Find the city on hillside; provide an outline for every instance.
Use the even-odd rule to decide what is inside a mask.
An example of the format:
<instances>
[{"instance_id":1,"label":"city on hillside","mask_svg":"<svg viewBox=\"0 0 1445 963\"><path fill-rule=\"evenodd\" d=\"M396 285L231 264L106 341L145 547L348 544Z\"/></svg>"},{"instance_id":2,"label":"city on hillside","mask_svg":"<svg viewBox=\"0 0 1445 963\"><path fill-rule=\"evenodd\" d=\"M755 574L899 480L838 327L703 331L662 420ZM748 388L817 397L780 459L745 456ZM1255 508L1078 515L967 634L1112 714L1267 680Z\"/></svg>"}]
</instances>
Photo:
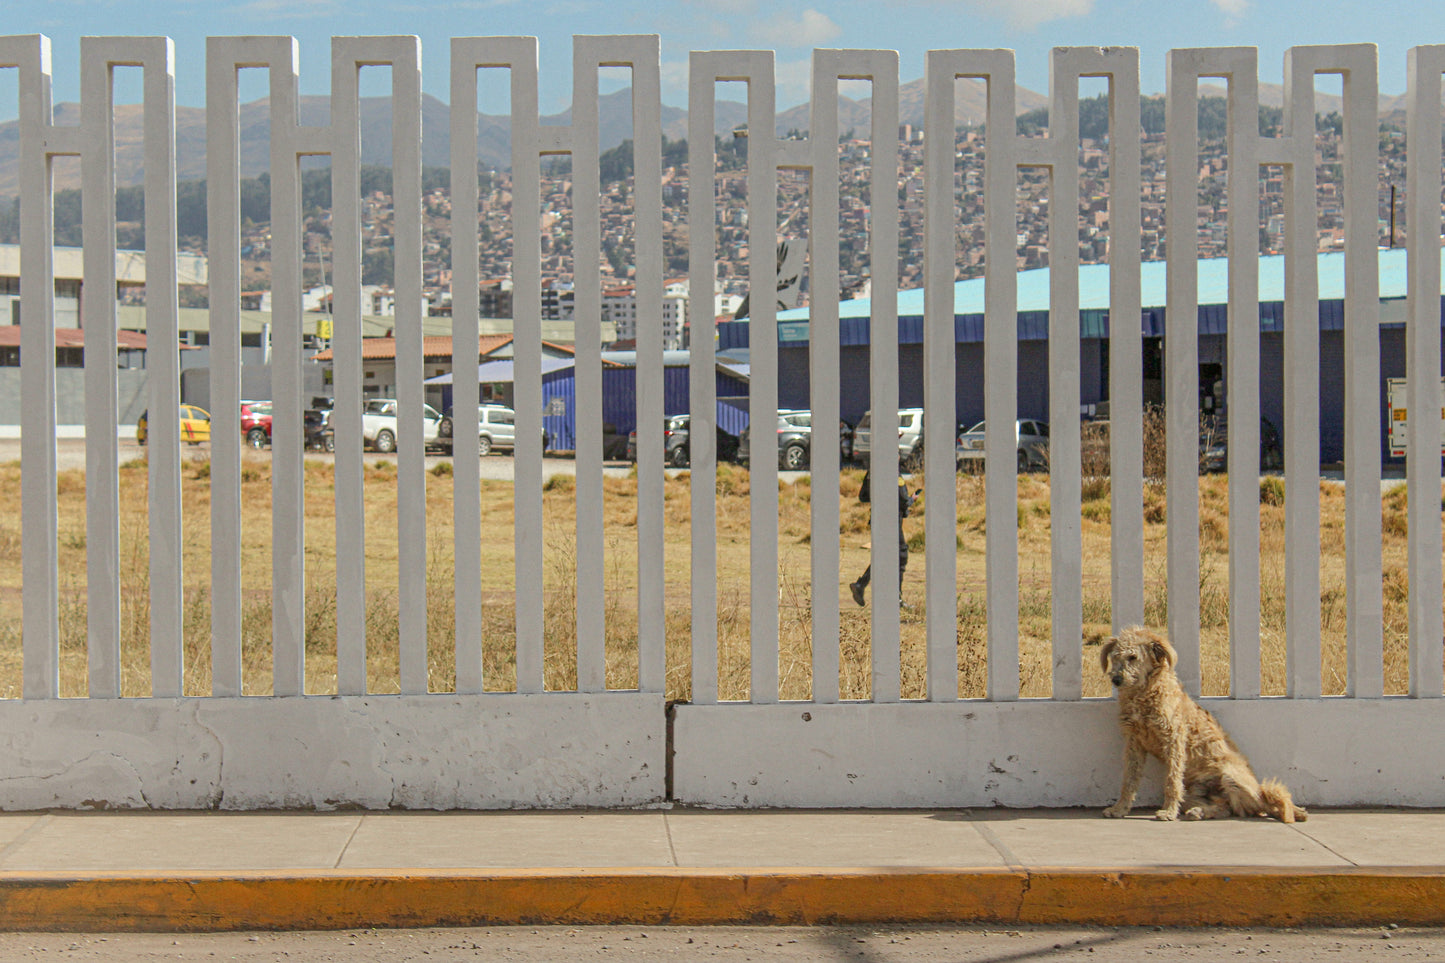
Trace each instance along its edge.
<instances>
[{"instance_id":1,"label":"city on hillside","mask_svg":"<svg viewBox=\"0 0 1445 963\"><path fill-rule=\"evenodd\" d=\"M665 267L664 320L667 348L686 347L694 318L730 319L747 295L748 241L746 130L716 140L715 198L717 267L712 303L700 311L688 309L687 144L664 140L662 186ZM601 162L601 253L604 322L612 322L617 342L624 347L637 336L631 141L604 153ZM849 131L840 138L839 273L845 297L868 296L873 279L869 276L872 144ZM512 316L513 181L507 170L479 172L479 300L482 317L506 319ZM561 158L544 167L538 210L542 230L543 318L562 321L572 318L575 275L570 164ZM389 169L366 167L362 181L363 282L367 295L364 313L383 316L394 313L394 220ZM979 126L955 132L956 279L981 276L984 265L983 159L987 133ZM423 185L423 281L427 315L446 317L452 309L452 209L448 170L428 167ZM924 215L923 130L905 124L899 131L896 202L900 223L897 285L904 289L922 286ZM1085 113L1079 156L1080 184L1079 254L1082 264L1107 262L1110 232L1108 204L1109 148L1106 132ZM329 171L307 170L303 186L304 276L310 310L326 310L334 263ZM1226 245L1228 156L1220 125L1207 123L1202 109L1197 220L1200 257L1223 256ZM268 181L264 175L242 183L242 283L247 306L269 309L271 242ZM1318 251L1337 250L1344 244L1340 162L1343 127L1338 113L1318 117L1315 141ZM1017 177L1017 269L1043 268L1048 262L1048 173L1025 167ZM1142 254L1146 261L1164 257L1165 143L1147 116L1142 147ZM1379 239L1382 247L1403 236L1404 134L1386 117L1379 138ZM810 233L808 173L784 169L778 173L778 237L806 241ZM1276 166L1261 169L1259 252L1279 254L1284 240L1284 172ZM205 253L204 184L181 184L178 214L182 251ZM140 188L118 191L118 246L143 247ZM57 193L57 244L79 241L79 192ZM18 204L0 204L0 243L16 240ZM1020 115L1019 131L1041 135L1047 112ZM198 285L182 292L184 306L206 307L206 289ZM1261 128L1278 123L1278 109L1261 108ZM145 298L142 286L124 292L131 301ZM800 305L808 300L806 276L799 287Z\"/></svg>"}]
</instances>

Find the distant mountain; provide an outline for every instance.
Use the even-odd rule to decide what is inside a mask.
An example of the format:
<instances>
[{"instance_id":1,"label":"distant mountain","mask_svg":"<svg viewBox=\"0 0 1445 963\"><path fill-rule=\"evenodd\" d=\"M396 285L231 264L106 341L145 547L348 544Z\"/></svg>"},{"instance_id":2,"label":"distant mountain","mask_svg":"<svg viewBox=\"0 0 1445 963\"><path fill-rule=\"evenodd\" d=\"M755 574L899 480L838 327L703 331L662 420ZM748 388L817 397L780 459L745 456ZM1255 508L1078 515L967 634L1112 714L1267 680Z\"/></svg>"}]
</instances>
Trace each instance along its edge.
<instances>
[{"instance_id":1,"label":"distant mountain","mask_svg":"<svg viewBox=\"0 0 1445 963\"><path fill-rule=\"evenodd\" d=\"M262 99L239 106L241 175L251 177L269 169L269 101ZM116 148L117 182L121 187L142 183L143 176L141 109L137 104L116 107ZM181 181L205 178L205 111L197 107L176 107L177 172ZM359 110L363 164L390 165L391 148L391 99L386 97L361 98ZM450 165L449 106L434 97L424 94L422 108L423 164L441 167ZM601 148L606 151L632 136L630 88L599 97ZM482 164L502 169L510 166L510 117L481 114L479 118L478 152ZM0 123L0 195L13 197L18 191L18 122ZM982 81L968 80L957 83L957 121L961 124L980 124L984 119L986 88ZM872 101L839 96L840 131L855 130L858 137L868 137ZM921 78L900 87L900 123L921 127L924 117L924 86ZM715 104L715 132L723 135L746 123L747 105L722 99ZM299 123L303 126L322 126L329 122L329 97L311 96L299 98ZM777 134L809 129L810 107L804 104L777 113ZM663 133L672 141L687 137L687 112L664 104L661 117ZM56 189L79 187L79 163L59 163L56 169ZM1018 87L1016 107L1020 113L1046 105L1047 97ZM57 123L71 125L79 123L79 105L65 102L55 109ZM571 110L541 118L542 125L571 123ZM327 162L318 157L306 163L320 167Z\"/></svg>"},{"instance_id":2,"label":"distant mountain","mask_svg":"<svg viewBox=\"0 0 1445 963\"><path fill-rule=\"evenodd\" d=\"M1319 114L1344 113L1344 104L1342 96L1315 90L1314 111ZM1407 101L1407 94L1392 95L1380 94L1378 101L1378 115L1382 120L1398 112L1403 117ZM1284 89L1283 85L1260 83L1259 88L1259 98L1261 106L1283 107ZM1199 88L1200 96L1227 96L1227 87L1219 84L1201 84Z\"/></svg>"}]
</instances>

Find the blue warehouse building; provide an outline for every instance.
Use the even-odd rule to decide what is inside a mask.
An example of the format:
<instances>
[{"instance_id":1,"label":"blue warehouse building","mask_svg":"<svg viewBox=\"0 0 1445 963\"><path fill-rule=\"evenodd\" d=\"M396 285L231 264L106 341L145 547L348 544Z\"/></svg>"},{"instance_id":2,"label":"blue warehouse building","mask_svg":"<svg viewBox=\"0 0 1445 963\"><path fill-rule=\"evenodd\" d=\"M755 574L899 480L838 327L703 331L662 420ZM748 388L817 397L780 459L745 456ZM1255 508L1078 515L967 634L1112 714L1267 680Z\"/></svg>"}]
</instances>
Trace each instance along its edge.
<instances>
[{"instance_id":1,"label":"blue warehouse building","mask_svg":"<svg viewBox=\"0 0 1445 963\"><path fill-rule=\"evenodd\" d=\"M1318 254L1319 301L1321 462L1337 462L1343 457L1344 311L1344 254ZM1049 268L1018 273L1018 409L1020 418L1047 419L1049 403L1048 364ZM1198 261L1198 371L1189 375L1198 379L1200 411L1223 410L1227 381L1228 259ZM1079 268L1081 405L1086 416L1108 400L1109 358L1109 265L1099 264ZM975 278L955 284L956 420L969 425L983 418L983 350L985 279ZM1283 428L1283 339L1284 257L1267 256L1259 258L1261 413L1277 427ZM1382 457L1386 456L1386 378L1405 377L1406 251L1399 249L1379 251L1381 372L1378 404L1382 433ZM869 405L869 299L840 304L841 417L855 424ZM1146 262L1141 269L1144 401L1162 404L1166 262ZM809 408L809 311L805 308L778 312L779 407ZM898 292L898 346L901 408L923 405L923 290ZM719 323L718 350L737 353L749 347L749 321Z\"/></svg>"}]
</instances>

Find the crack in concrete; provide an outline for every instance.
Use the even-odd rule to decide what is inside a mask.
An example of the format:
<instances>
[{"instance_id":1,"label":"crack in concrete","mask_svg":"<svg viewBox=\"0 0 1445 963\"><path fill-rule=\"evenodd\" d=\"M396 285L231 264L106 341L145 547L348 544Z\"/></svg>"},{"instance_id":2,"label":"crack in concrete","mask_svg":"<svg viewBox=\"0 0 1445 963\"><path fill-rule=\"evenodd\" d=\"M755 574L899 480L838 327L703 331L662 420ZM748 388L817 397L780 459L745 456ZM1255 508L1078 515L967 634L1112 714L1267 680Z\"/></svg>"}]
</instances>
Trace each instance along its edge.
<instances>
[{"instance_id":1,"label":"crack in concrete","mask_svg":"<svg viewBox=\"0 0 1445 963\"><path fill-rule=\"evenodd\" d=\"M118 753L104 750L96 750L64 765L54 771L37 775L31 774L7 777L0 777L0 784L11 783L37 782L42 783L55 779L66 777L76 769L98 759L112 759L122 764L132 775L135 781L135 794L139 796L146 808L153 808L145 793L143 781L139 772L131 761ZM98 804L100 808L110 808L110 804L104 800L87 800L85 804Z\"/></svg>"},{"instance_id":2,"label":"crack in concrete","mask_svg":"<svg viewBox=\"0 0 1445 963\"><path fill-rule=\"evenodd\" d=\"M207 794L207 809L220 810L225 794L225 750L224 743L219 734L201 719L201 700L194 704L192 719L196 726L205 732L216 742L216 778L212 791Z\"/></svg>"}]
</instances>

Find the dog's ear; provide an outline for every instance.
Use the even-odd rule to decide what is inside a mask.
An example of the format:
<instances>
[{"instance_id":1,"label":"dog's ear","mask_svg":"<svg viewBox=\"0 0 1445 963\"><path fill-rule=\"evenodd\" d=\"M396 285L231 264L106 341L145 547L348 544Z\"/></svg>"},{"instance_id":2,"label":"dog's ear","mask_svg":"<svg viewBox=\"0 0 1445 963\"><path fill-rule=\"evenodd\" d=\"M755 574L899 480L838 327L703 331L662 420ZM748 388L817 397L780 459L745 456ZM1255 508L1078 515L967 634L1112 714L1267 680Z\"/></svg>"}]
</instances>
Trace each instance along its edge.
<instances>
[{"instance_id":1,"label":"dog's ear","mask_svg":"<svg viewBox=\"0 0 1445 963\"><path fill-rule=\"evenodd\" d=\"M1111 654L1119 644L1118 638L1114 637L1110 637L1104 642L1099 654L1101 670L1107 673L1109 666L1109 659Z\"/></svg>"},{"instance_id":2,"label":"dog's ear","mask_svg":"<svg viewBox=\"0 0 1445 963\"><path fill-rule=\"evenodd\" d=\"M1151 654L1156 664L1162 665L1172 669L1177 661L1177 653L1166 639L1156 635L1150 640L1150 648Z\"/></svg>"}]
</instances>

